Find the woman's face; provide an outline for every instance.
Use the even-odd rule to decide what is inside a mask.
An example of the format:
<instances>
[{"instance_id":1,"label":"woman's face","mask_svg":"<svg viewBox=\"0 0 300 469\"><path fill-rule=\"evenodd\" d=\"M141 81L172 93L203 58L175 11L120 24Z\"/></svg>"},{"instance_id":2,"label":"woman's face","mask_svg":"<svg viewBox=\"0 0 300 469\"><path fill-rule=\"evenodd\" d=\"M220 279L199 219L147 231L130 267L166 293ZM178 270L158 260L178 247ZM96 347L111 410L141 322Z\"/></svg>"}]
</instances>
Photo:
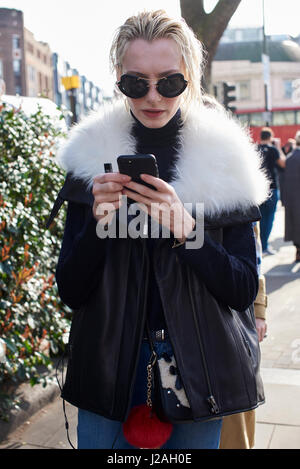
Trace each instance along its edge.
<instances>
[{"instance_id":1,"label":"woman's face","mask_svg":"<svg viewBox=\"0 0 300 469\"><path fill-rule=\"evenodd\" d=\"M137 99L127 98L131 110L136 118L145 126L149 128L160 128L166 125L176 113L180 105L182 95L172 98L166 98L159 94L154 84L161 78L174 73L180 73L184 74L183 62L180 48L174 40L165 38L161 38L151 42L141 39L136 39L130 42L124 56L122 66L122 72L118 76L118 81L122 74L127 74L134 75L151 80L149 90L146 96Z\"/></svg>"}]
</instances>

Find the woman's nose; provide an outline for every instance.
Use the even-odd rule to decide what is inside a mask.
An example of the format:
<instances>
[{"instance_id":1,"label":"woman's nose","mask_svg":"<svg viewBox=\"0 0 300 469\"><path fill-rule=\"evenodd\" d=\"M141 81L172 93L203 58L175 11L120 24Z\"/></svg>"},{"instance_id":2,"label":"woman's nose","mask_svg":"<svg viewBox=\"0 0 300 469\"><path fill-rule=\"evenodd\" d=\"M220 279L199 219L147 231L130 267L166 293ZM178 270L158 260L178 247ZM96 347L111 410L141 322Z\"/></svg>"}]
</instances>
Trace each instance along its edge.
<instances>
[{"instance_id":1,"label":"woman's nose","mask_svg":"<svg viewBox=\"0 0 300 469\"><path fill-rule=\"evenodd\" d=\"M149 84L149 90L146 96L148 101L153 102L159 101L163 98L162 97L158 92L155 83L151 84Z\"/></svg>"}]
</instances>

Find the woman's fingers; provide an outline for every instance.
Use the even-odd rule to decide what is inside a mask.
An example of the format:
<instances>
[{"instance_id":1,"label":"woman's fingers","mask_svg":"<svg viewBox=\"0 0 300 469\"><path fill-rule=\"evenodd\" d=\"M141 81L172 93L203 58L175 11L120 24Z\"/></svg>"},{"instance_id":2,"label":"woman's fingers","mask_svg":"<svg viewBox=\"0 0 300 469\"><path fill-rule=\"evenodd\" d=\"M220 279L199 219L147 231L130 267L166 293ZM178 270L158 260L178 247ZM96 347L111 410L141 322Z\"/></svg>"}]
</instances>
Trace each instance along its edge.
<instances>
[{"instance_id":1,"label":"woman's fingers","mask_svg":"<svg viewBox=\"0 0 300 469\"><path fill-rule=\"evenodd\" d=\"M100 174L94 178L93 182L94 184L98 183L103 184L109 182L114 182L118 183L123 184L130 181L131 180L130 176L125 175L120 173L102 173L104 174Z\"/></svg>"},{"instance_id":2,"label":"woman's fingers","mask_svg":"<svg viewBox=\"0 0 300 469\"><path fill-rule=\"evenodd\" d=\"M123 202L121 196L117 201L111 202L107 202L96 204L98 203L94 202L93 211L95 217L97 221L99 221L104 224L105 224L109 223L111 218L107 216L112 214L121 207Z\"/></svg>"},{"instance_id":3,"label":"woman's fingers","mask_svg":"<svg viewBox=\"0 0 300 469\"><path fill-rule=\"evenodd\" d=\"M122 184L115 182L108 182L104 183L95 183L93 186L93 195L95 196L99 193L115 192L120 191L122 190L124 186Z\"/></svg>"},{"instance_id":4,"label":"woman's fingers","mask_svg":"<svg viewBox=\"0 0 300 469\"><path fill-rule=\"evenodd\" d=\"M122 192L125 195L127 195L135 201L144 203L149 204L154 202L163 203L167 203L171 205L176 199L173 189L170 185L161 180L150 176L152 179L151 181L156 179L156 186L157 190L152 189L142 184L138 183L132 181L126 184Z\"/></svg>"},{"instance_id":5,"label":"woman's fingers","mask_svg":"<svg viewBox=\"0 0 300 469\"><path fill-rule=\"evenodd\" d=\"M107 173L98 175L94 178L92 192L94 196L93 214L96 219L99 220L105 219L104 212L109 213L119 209L121 205L122 191L124 184L129 183L131 179L129 176L118 173Z\"/></svg>"},{"instance_id":6,"label":"woman's fingers","mask_svg":"<svg viewBox=\"0 0 300 469\"><path fill-rule=\"evenodd\" d=\"M118 201L121 196L122 198L122 191L117 191L119 192L107 192L101 193L103 192L98 192L94 197L95 202L98 203L98 204L108 202L106 203Z\"/></svg>"},{"instance_id":7,"label":"woman's fingers","mask_svg":"<svg viewBox=\"0 0 300 469\"><path fill-rule=\"evenodd\" d=\"M161 179L147 174L141 174L140 176L142 180L152 185L156 188L157 191L161 192L165 192L169 190L171 186L167 183Z\"/></svg>"},{"instance_id":8,"label":"woman's fingers","mask_svg":"<svg viewBox=\"0 0 300 469\"><path fill-rule=\"evenodd\" d=\"M95 177L93 183L93 188L92 192L95 197L98 193L113 192L121 191L125 183L127 183L132 179L128 176L117 173L105 173Z\"/></svg>"}]
</instances>

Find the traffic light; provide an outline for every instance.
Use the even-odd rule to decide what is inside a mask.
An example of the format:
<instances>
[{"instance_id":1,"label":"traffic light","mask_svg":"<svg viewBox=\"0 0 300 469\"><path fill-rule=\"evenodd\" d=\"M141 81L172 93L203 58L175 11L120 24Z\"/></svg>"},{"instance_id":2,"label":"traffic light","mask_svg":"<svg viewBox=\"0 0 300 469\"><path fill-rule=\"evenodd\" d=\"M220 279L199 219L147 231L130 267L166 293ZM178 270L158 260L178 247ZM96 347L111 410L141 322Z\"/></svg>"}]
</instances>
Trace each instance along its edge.
<instances>
[{"instance_id":1,"label":"traffic light","mask_svg":"<svg viewBox=\"0 0 300 469\"><path fill-rule=\"evenodd\" d=\"M229 102L230 103L237 100L235 95L230 95L228 94L236 90L236 86L234 85L229 85L225 82L223 82L223 102L225 109L230 111L234 113L235 112L237 108L233 106L229 106Z\"/></svg>"}]
</instances>

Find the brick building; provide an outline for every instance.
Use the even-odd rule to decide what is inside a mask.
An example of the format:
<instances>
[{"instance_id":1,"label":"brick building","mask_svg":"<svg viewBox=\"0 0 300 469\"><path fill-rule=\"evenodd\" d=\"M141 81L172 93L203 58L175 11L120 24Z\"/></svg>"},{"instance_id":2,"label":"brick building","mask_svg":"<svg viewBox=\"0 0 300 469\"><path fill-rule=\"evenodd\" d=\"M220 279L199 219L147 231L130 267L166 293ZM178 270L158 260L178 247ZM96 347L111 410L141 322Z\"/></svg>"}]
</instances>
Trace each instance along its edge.
<instances>
[{"instance_id":1,"label":"brick building","mask_svg":"<svg viewBox=\"0 0 300 469\"><path fill-rule=\"evenodd\" d=\"M25 54L26 72L26 96L33 97L40 95L53 99L54 98L53 83L52 53L49 44L36 40L32 32L25 28L24 29Z\"/></svg>"},{"instance_id":2,"label":"brick building","mask_svg":"<svg viewBox=\"0 0 300 469\"><path fill-rule=\"evenodd\" d=\"M24 43L24 29L23 12L14 9L0 8L0 76L4 81L6 85L6 93L13 95L17 94L22 95L26 95L26 77L25 66Z\"/></svg>"}]
</instances>

